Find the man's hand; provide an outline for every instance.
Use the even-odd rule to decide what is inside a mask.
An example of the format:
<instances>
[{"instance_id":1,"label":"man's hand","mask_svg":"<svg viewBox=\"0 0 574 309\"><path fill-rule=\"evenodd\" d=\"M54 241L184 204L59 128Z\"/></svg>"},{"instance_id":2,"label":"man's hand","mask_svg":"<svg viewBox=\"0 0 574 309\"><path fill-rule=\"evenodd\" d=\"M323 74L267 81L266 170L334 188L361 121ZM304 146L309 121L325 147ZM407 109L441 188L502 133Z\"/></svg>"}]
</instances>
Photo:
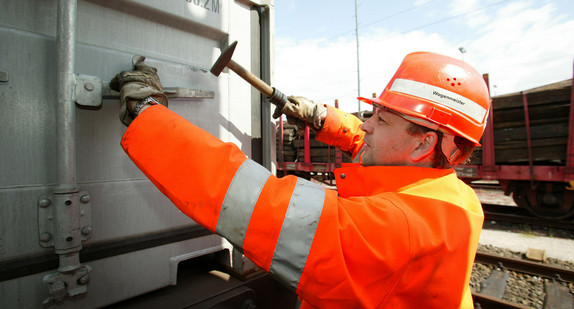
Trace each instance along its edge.
<instances>
[{"instance_id":1,"label":"man's hand","mask_svg":"<svg viewBox=\"0 0 574 309\"><path fill-rule=\"evenodd\" d=\"M145 98L150 96L163 105L168 106L168 101L167 97L163 92L162 86L156 69L144 64L145 57L141 56L134 56L132 62L134 67L134 71L124 71L116 75L110 82L110 88L120 92L120 97L122 104L119 117L122 123L128 126L135 117L132 110L134 103ZM128 100L130 104L128 107Z\"/></svg>"},{"instance_id":2,"label":"man's hand","mask_svg":"<svg viewBox=\"0 0 574 309\"><path fill-rule=\"evenodd\" d=\"M284 113L287 117L288 123L296 125L300 129L304 129L306 125L308 125L315 130L320 130L327 113L327 109L324 105L299 96L289 96L287 102L282 109L276 107L273 117L278 119Z\"/></svg>"}]
</instances>

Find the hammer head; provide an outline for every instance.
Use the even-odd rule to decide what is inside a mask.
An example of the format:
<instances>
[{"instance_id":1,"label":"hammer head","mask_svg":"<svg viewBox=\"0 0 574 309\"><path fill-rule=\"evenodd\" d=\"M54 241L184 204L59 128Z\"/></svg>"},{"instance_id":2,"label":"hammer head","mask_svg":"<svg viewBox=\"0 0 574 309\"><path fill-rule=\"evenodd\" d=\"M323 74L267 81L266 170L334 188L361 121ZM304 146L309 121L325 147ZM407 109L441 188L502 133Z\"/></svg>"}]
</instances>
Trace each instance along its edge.
<instances>
[{"instance_id":1,"label":"hammer head","mask_svg":"<svg viewBox=\"0 0 574 309\"><path fill-rule=\"evenodd\" d=\"M210 72L216 76L220 76L219 75L227 65L231 59L234 51L238 41L234 41L234 42L224 49L219 57L210 70Z\"/></svg>"}]
</instances>

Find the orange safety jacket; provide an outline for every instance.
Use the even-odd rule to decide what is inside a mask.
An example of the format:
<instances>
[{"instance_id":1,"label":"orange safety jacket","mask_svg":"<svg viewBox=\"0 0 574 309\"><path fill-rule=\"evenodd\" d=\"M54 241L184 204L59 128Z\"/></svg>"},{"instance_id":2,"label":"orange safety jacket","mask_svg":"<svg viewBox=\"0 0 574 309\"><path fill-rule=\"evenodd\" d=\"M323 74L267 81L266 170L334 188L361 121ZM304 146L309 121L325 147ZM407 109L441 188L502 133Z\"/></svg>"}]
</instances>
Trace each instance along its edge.
<instances>
[{"instance_id":1,"label":"orange safety jacket","mask_svg":"<svg viewBox=\"0 0 574 309\"><path fill-rule=\"evenodd\" d=\"M256 264L295 291L302 300L302 308L472 308L469 281L483 219L481 206L472 189L459 180L453 170L400 166L366 167L355 165L336 170L337 191L326 189L319 185L293 176L278 178L243 154L235 144L225 143L159 104L145 109L128 128L122 140L122 146L133 161L159 189L185 214L208 229L226 238ZM361 145L360 120L330 107L328 115L319 137L356 155Z\"/></svg>"}]
</instances>

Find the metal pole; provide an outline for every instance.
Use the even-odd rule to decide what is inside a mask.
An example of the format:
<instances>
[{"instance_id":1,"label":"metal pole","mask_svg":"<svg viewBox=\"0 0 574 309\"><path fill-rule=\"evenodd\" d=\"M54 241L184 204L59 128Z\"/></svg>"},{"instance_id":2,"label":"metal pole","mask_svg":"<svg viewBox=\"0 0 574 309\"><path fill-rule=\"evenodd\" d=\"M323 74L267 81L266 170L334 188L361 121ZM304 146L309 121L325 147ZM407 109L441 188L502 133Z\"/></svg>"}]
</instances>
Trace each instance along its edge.
<instances>
[{"instance_id":1,"label":"metal pole","mask_svg":"<svg viewBox=\"0 0 574 309\"><path fill-rule=\"evenodd\" d=\"M304 136L304 163L305 161L306 168L311 167L311 163L310 144L310 127L308 126L305 127Z\"/></svg>"},{"instance_id":2,"label":"metal pole","mask_svg":"<svg viewBox=\"0 0 574 309\"><path fill-rule=\"evenodd\" d=\"M574 78L572 81L570 104L569 125L567 150L566 165L564 176L564 180L568 182L572 181L574 177L574 117ZM574 75L574 68L573 73Z\"/></svg>"},{"instance_id":3,"label":"metal pole","mask_svg":"<svg viewBox=\"0 0 574 309\"><path fill-rule=\"evenodd\" d=\"M527 136L528 157L529 161L529 168L531 179L531 188L534 188L534 176L533 163L532 144L532 140L530 124L529 111L528 105L527 94L523 92L522 93L524 113L525 124Z\"/></svg>"},{"instance_id":4,"label":"metal pole","mask_svg":"<svg viewBox=\"0 0 574 309\"><path fill-rule=\"evenodd\" d=\"M271 30L272 8L269 6L263 6L259 8L261 23L260 44L261 48L261 78L270 84L271 82L271 50L272 46L271 39ZM272 171L274 158L273 157L275 146L274 126L272 121L270 121L272 112L271 105L266 102L266 98L262 97L261 112L261 118L262 158L262 165L269 170Z\"/></svg>"},{"instance_id":5,"label":"metal pole","mask_svg":"<svg viewBox=\"0 0 574 309\"><path fill-rule=\"evenodd\" d=\"M360 73L359 46L359 42L358 21L358 0L355 0L355 4L356 30L356 42L357 62L357 77L358 89L357 96L360 96L361 91L360 82ZM361 110L361 102L362 101L358 100L358 112L362 111Z\"/></svg>"},{"instance_id":6,"label":"metal pole","mask_svg":"<svg viewBox=\"0 0 574 309\"><path fill-rule=\"evenodd\" d=\"M486 125L485 130L483 134L482 141L482 170L481 174L487 179L496 179L497 170L496 166L495 153L494 141L493 120L493 105L488 113ZM483 74L483 78L490 92L489 74Z\"/></svg>"},{"instance_id":7,"label":"metal pole","mask_svg":"<svg viewBox=\"0 0 574 309\"><path fill-rule=\"evenodd\" d=\"M55 190L55 193L70 193L78 191L76 180L76 154L75 150L76 136L76 122L75 105L73 97L75 79L74 74L76 27L77 2L73 0L58 0L57 46L57 108L57 169L58 185Z\"/></svg>"},{"instance_id":8,"label":"metal pole","mask_svg":"<svg viewBox=\"0 0 574 309\"><path fill-rule=\"evenodd\" d=\"M48 212L49 224L45 223L41 218L38 226L44 227L48 224L53 228L48 232L43 232L40 239L44 246L54 246L55 252L59 258L59 264L58 271L45 275L42 280L47 286L51 296L44 301L45 305L63 300L86 292L91 267L80 263L79 252L82 248L81 218L82 214L80 203L90 203L88 194L82 202L78 197L79 192L76 180L76 121L74 92L76 80L74 72L76 29L77 0L58 0L57 19L57 55L56 59L57 71L57 104L56 109L57 141L57 185L53 191L52 202L47 198L41 197L39 201L40 213Z\"/></svg>"}]
</instances>

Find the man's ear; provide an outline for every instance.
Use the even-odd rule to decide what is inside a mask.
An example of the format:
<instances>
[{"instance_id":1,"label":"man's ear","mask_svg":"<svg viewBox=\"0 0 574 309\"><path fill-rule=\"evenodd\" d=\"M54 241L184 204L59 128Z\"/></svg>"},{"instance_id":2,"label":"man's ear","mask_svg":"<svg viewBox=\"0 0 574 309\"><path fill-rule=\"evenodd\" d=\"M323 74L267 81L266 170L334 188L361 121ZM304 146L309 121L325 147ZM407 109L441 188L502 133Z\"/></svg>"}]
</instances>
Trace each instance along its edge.
<instances>
[{"instance_id":1,"label":"man's ear","mask_svg":"<svg viewBox=\"0 0 574 309\"><path fill-rule=\"evenodd\" d=\"M410 155L411 159L415 162L418 162L430 156L433 152L438 141L438 137L436 132L432 131L428 131L420 135L420 139L418 139L418 143L413 150Z\"/></svg>"}]
</instances>

